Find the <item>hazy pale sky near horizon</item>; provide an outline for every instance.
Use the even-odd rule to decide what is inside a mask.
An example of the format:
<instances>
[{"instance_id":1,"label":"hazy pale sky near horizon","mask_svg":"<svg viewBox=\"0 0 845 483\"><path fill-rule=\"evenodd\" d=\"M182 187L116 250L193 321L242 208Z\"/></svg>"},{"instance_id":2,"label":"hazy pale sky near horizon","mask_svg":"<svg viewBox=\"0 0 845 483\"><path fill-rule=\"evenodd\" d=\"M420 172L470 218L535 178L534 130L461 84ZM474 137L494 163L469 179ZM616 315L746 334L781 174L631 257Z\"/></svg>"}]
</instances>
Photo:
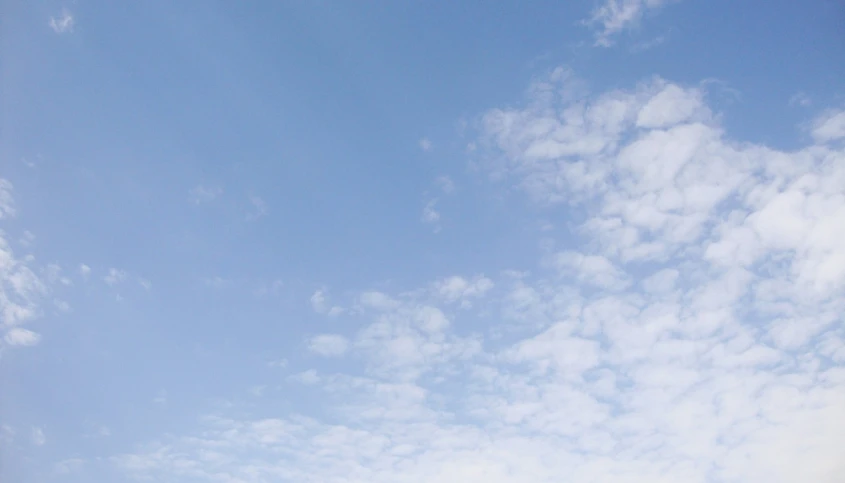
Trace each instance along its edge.
<instances>
[{"instance_id":1,"label":"hazy pale sky near horizon","mask_svg":"<svg viewBox=\"0 0 845 483\"><path fill-rule=\"evenodd\" d=\"M435 1L1 1L0 150L0 481L20 483L208 482L457 483L845 482L845 6L839 1L618 0L459 2Z\"/></svg>"}]
</instances>

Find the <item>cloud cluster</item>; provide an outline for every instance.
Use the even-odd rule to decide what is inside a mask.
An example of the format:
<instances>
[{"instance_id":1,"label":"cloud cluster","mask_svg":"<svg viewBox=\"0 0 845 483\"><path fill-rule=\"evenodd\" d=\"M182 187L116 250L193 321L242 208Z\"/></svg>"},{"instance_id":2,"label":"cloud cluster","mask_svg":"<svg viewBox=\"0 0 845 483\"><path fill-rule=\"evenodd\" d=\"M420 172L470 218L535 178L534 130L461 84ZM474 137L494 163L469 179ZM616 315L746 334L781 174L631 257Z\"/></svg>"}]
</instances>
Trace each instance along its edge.
<instances>
[{"instance_id":1,"label":"cloud cluster","mask_svg":"<svg viewBox=\"0 0 845 483\"><path fill-rule=\"evenodd\" d=\"M4 232L0 229L0 335L0 352L4 345L13 346L29 346L37 344L41 335L20 326L41 315L41 306L47 298L49 291L49 283L38 275L39 268L34 265L31 257L17 257L7 239ZM0 219L15 217L15 209L12 184L4 179L0 178ZM58 266L47 267L47 277L58 279Z\"/></svg>"},{"instance_id":2,"label":"cloud cluster","mask_svg":"<svg viewBox=\"0 0 845 483\"><path fill-rule=\"evenodd\" d=\"M205 481L446 482L484 481L496 483L553 482L837 482L845 480L845 323L845 149L838 143L837 112L828 112L814 124L813 145L788 153L727 138L700 89L653 78L633 88L589 97L572 96L571 77L559 69L533 86L524 107L491 110L484 115L478 153L493 172L519 185L550 214L575 227L577 236L556 241L563 248L544 258L537 273L507 272L495 278L448 276L401 295L370 291L357 295L356 312L367 320L349 339L324 335L308 341L314 351L363 361L335 374L312 369L291 380L323 390L319 411L250 418L240 412L212 414L198 422L195 433L162 438L111 461L135 477ZM483 319L484 334L468 328ZM474 303L459 310L463 299Z\"/></svg>"}]
</instances>

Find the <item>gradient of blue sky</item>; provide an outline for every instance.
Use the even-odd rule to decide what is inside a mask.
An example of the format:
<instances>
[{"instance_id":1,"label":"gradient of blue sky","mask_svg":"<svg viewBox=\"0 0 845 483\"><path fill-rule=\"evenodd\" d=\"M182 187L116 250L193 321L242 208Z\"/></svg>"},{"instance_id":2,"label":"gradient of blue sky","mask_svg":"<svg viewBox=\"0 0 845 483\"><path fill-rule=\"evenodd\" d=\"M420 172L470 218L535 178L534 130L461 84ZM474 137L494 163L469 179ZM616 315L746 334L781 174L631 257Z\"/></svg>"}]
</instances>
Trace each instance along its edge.
<instances>
[{"instance_id":1,"label":"gradient of blue sky","mask_svg":"<svg viewBox=\"0 0 845 483\"><path fill-rule=\"evenodd\" d=\"M845 7L836 1L616 0L559 2L75 2L6 0L2 4L0 191L0 480L25 483L153 481L290 482L837 482L845 480L845 328Z\"/></svg>"}]
</instances>

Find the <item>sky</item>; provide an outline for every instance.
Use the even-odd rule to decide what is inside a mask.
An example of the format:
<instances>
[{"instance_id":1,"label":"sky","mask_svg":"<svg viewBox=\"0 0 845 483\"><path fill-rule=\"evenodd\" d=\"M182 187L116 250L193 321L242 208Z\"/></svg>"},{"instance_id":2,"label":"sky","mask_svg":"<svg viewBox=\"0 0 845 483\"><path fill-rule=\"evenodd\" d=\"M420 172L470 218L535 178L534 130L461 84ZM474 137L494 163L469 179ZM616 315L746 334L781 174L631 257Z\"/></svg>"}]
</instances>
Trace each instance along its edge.
<instances>
[{"instance_id":1,"label":"sky","mask_svg":"<svg viewBox=\"0 0 845 483\"><path fill-rule=\"evenodd\" d=\"M845 482L845 110L845 6L839 1L615 0L459 2L433 1L96 2L89 0L2 0L0 85L0 481L27 483L213 482L440 483L622 483Z\"/></svg>"}]
</instances>

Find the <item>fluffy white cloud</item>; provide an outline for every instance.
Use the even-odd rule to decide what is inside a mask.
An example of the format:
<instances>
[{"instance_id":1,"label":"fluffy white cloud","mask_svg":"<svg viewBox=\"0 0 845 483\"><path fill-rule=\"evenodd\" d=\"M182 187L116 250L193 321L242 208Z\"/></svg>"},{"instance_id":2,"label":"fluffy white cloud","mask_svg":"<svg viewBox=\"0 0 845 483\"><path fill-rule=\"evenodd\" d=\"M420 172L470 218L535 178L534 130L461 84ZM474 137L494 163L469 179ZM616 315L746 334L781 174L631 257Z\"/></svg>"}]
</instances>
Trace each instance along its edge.
<instances>
[{"instance_id":1,"label":"fluffy white cloud","mask_svg":"<svg viewBox=\"0 0 845 483\"><path fill-rule=\"evenodd\" d=\"M492 278L447 277L404 293L361 292L354 313L365 319L344 348L364 364L333 374L310 370L291 377L324 393L317 408L269 419L244 417L242 411L222 411L199 421L193 433L166 437L112 461L138 477L208 481L462 482L480 480L499 483L548 482L757 482L845 482L845 318L845 150L825 140L790 153L730 139L707 109L703 90L658 80L592 97L574 96L570 77L560 69L531 88L526 106L486 112L477 154L505 162L481 164L525 189L547 212L574 226L578 236L559 241L572 249L545 257L538 273L508 272ZM472 310L456 310L455 301L473 298Z\"/></svg>"},{"instance_id":2,"label":"fluffy white cloud","mask_svg":"<svg viewBox=\"0 0 845 483\"><path fill-rule=\"evenodd\" d=\"M322 334L311 338L308 344L309 350L323 356L330 357L335 357L344 355L348 349L349 343L345 337L337 334Z\"/></svg>"}]
</instances>

